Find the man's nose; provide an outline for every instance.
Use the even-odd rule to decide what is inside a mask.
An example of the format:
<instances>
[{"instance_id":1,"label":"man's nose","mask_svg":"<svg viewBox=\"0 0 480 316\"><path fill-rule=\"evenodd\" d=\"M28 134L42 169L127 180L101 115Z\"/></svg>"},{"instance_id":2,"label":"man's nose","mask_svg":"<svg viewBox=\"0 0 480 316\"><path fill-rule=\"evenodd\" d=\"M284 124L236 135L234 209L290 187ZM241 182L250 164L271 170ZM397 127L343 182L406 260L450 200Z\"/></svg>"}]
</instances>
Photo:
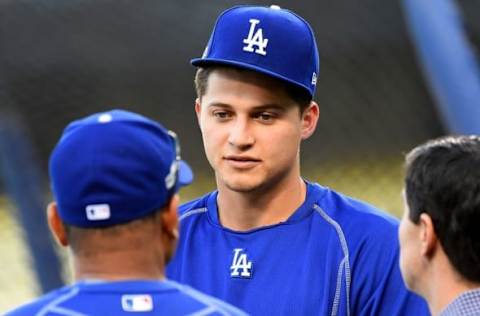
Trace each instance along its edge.
<instances>
[{"instance_id":1,"label":"man's nose","mask_svg":"<svg viewBox=\"0 0 480 316\"><path fill-rule=\"evenodd\" d=\"M251 125L247 118L237 117L231 129L228 140L229 144L233 146L237 147L241 149L245 149L252 146L254 144L255 140L252 129Z\"/></svg>"}]
</instances>

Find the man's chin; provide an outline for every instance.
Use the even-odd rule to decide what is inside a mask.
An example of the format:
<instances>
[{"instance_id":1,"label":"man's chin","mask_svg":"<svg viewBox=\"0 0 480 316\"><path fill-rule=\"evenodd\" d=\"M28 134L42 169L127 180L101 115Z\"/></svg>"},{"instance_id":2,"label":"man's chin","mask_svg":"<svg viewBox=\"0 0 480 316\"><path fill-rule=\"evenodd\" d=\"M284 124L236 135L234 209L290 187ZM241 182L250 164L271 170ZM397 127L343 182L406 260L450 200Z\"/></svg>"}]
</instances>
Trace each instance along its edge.
<instances>
[{"instance_id":1,"label":"man's chin","mask_svg":"<svg viewBox=\"0 0 480 316\"><path fill-rule=\"evenodd\" d=\"M254 192L260 189L262 187L258 183L254 183L250 181L225 181L224 183L226 188L234 192L241 193L249 193Z\"/></svg>"},{"instance_id":2,"label":"man's chin","mask_svg":"<svg viewBox=\"0 0 480 316\"><path fill-rule=\"evenodd\" d=\"M402 272L402 276L404 280L404 283L407 289L413 292L416 292L415 285L415 280L412 275L407 272L403 271Z\"/></svg>"},{"instance_id":3,"label":"man's chin","mask_svg":"<svg viewBox=\"0 0 480 316\"><path fill-rule=\"evenodd\" d=\"M250 193L256 191L257 187L256 186L240 185L228 185L227 183L226 187L230 190L239 193Z\"/></svg>"}]
</instances>

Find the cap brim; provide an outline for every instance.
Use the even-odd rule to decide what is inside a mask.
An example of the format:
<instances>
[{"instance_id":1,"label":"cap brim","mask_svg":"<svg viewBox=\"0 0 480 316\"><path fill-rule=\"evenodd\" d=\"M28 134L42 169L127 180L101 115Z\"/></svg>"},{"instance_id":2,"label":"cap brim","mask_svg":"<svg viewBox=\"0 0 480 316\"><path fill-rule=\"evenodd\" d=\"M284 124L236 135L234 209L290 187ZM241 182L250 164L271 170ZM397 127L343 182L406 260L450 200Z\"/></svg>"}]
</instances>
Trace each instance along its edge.
<instances>
[{"instance_id":1,"label":"cap brim","mask_svg":"<svg viewBox=\"0 0 480 316\"><path fill-rule=\"evenodd\" d=\"M193 182L193 173L190 167L185 161L181 160L179 162L178 181L179 186L183 187Z\"/></svg>"},{"instance_id":2,"label":"cap brim","mask_svg":"<svg viewBox=\"0 0 480 316\"><path fill-rule=\"evenodd\" d=\"M313 97L312 92L309 87L308 87L290 79L279 74L251 64L235 61L225 59L209 58L195 58L190 61L191 64L196 67L204 67L214 65L229 65L252 70L262 73L287 82L304 89L309 93L309 95Z\"/></svg>"}]
</instances>

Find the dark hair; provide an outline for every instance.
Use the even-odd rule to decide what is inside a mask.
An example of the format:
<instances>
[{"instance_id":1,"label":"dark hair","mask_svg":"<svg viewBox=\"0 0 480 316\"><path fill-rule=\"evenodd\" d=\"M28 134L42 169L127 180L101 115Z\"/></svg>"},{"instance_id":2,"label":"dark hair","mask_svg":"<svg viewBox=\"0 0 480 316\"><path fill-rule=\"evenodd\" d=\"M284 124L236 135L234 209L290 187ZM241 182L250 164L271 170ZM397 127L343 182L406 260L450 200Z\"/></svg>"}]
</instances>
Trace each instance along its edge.
<instances>
[{"instance_id":1,"label":"dark hair","mask_svg":"<svg viewBox=\"0 0 480 316\"><path fill-rule=\"evenodd\" d=\"M418 224L421 213L427 213L432 219L435 231L445 252L455 269L467 280L480 283L480 235L479 231L480 221L480 136L449 136L430 141L413 149L406 157L406 169L405 186L406 200L410 210L409 219Z\"/></svg>"},{"instance_id":2,"label":"dark hair","mask_svg":"<svg viewBox=\"0 0 480 316\"><path fill-rule=\"evenodd\" d=\"M102 238L114 240L118 240L124 236L131 236L143 231L146 226L154 222L164 209L162 208L138 219L125 223L108 226L104 227L84 228L65 224L65 227L67 235L72 252L78 254L85 251L94 252L100 252L104 249L95 249L95 245L92 245L91 238ZM118 243L117 243L116 247L126 247Z\"/></svg>"},{"instance_id":3,"label":"dark hair","mask_svg":"<svg viewBox=\"0 0 480 316\"><path fill-rule=\"evenodd\" d=\"M254 71L238 67L227 65L229 66L221 65L214 65L216 66L200 67L198 68L194 80L197 97L200 98L206 93L208 85L208 80L209 76L213 71L217 69L222 68L234 69L240 72ZM287 83L278 79L276 79L284 88L287 94L293 101L299 105L300 109L300 113L303 113L306 108L311 104L312 98L307 90L296 85Z\"/></svg>"}]
</instances>

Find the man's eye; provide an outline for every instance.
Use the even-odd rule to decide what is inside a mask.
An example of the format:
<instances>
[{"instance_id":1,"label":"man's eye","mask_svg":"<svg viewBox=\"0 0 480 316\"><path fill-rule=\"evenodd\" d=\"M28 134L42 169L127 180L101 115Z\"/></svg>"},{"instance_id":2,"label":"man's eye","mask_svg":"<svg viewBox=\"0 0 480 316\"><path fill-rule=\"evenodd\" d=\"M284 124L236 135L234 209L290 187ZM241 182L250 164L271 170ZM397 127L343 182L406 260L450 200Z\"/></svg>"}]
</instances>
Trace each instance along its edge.
<instances>
[{"instance_id":1,"label":"man's eye","mask_svg":"<svg viewBox=\"0 0 480 316\"><path fill-rule=\"evenodd\" d=\"M257 118L262 121L270 121L274 119L276 117L272 114L267 112L257 113Z\"/></svg>"},{"instance_id":2,"label":"man's eye","mask_svg":"<svg viewBox=\"0 0 480 316\"><path fill-rule=\"evenodd\" d=\"M228 112L224 111L216 111L214 112L213 113L213 114L216 118L223 119L229 118L230 114Z\"/></svg>"}]
</instances>

